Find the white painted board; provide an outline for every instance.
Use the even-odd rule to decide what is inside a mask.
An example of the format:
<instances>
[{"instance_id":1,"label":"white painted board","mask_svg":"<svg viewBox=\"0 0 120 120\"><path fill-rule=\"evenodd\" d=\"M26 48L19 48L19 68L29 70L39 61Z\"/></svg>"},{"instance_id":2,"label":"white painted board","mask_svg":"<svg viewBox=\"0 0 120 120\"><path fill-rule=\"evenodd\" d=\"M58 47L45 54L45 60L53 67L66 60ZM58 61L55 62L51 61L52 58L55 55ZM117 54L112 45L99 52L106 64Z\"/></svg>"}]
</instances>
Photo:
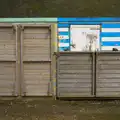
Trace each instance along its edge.
<instances>
[{"instance_id":1,"label":"white painted board","mask_svg":"<svg viewBox=\"0 0 120 120\"><path fill-rule=\"evenodd\" d=\"M93 43L91 45L91 51L101 50L100 49L100 26L98 25L71 25L70 31L71 35L71 46L73 43L74 47L72 45L71 47L71 51L90 51L89 46L90 46L89 43L89 38L86 36L91 34L96 36L97 36L97 37Z\"/></svg>"}]
</instances>

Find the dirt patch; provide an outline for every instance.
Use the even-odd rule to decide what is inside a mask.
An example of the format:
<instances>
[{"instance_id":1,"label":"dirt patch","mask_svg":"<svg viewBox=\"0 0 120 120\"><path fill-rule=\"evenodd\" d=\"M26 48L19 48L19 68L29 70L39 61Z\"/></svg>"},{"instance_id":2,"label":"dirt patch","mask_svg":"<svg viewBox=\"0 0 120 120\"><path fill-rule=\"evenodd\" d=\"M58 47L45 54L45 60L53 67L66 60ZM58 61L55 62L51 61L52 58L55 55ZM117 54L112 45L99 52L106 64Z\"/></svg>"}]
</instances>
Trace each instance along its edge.
<instances>
[{"instance_id":1,"label":"dirt patch","mask_svg":"<svg viewBox=\"0 0 120 120\"><path fill-rule=\"evenodd\" d=\"M120 101L62 101L58 100L56 101L48 99L42 99L40 100L17 100L9 101L3 100L5 101L0 101L0 120L120 120Z\"/></svg>"}]
</instances>

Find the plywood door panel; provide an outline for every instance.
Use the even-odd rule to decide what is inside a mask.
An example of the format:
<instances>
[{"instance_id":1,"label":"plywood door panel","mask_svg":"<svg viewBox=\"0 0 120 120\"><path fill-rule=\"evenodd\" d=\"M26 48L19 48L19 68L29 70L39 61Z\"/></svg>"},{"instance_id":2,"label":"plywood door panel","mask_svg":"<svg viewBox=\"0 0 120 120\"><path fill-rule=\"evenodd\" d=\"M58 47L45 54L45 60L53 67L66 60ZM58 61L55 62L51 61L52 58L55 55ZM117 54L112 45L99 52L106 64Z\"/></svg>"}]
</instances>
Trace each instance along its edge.
<instances>
[{"instance_id":1,"label":"plywood door panel","mask_svg":"<svg viewBox=\"0 0 120 120\"><path fill-rule=\"evenodd\" d=\"M51 77L51 33L49 29L49 27L24 27L22 43L23 45L22 50L23 48L23 56L22 54L23 62L23 92L25 96L48 96L50 95Z\"/></svg>"}]
</instances>

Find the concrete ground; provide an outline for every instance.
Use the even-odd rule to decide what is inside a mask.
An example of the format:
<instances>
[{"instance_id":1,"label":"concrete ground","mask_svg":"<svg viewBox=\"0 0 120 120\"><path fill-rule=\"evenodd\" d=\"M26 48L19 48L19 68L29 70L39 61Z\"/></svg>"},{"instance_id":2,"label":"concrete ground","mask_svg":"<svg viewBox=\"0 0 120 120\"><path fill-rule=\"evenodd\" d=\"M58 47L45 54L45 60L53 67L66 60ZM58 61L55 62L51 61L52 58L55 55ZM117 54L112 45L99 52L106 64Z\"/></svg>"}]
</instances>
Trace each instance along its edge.
<instances>
[{"instance_id":1,"label":"concrete ground","mask_svg":"<svg viewBox=\"0 0 120 120\"><path fill-rule=\"evenodd\" d=\"M119 100L109 101L67 101L59 100L55 101L51 99L43 98L45 99L34 100L30 99L18 100L1 100L0 103L0 120L120 120L120 102Z\"/></svg>"}]
</instances>

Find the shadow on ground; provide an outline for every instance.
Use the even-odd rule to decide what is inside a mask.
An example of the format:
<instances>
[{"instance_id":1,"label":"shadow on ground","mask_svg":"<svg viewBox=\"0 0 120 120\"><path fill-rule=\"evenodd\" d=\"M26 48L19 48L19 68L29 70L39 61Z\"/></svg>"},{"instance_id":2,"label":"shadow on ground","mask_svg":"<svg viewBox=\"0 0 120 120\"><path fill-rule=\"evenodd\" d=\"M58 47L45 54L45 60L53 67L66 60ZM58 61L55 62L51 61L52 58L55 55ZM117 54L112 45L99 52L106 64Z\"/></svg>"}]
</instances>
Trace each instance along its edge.
<instances>
[{"instance_id":1,"label":"shadow on ground","mask_svg":"<svg viewBox=\"0 0 120 120\"><path fill-rule=\"evenodd\" d=\"M38 100L24 100L20 101L20 100L9 101L1 100L0 103L0 120L120 120L120 101L61 101L59 100L55 101L50 99L42 99Z\"/></svg>"}]
</instances>

